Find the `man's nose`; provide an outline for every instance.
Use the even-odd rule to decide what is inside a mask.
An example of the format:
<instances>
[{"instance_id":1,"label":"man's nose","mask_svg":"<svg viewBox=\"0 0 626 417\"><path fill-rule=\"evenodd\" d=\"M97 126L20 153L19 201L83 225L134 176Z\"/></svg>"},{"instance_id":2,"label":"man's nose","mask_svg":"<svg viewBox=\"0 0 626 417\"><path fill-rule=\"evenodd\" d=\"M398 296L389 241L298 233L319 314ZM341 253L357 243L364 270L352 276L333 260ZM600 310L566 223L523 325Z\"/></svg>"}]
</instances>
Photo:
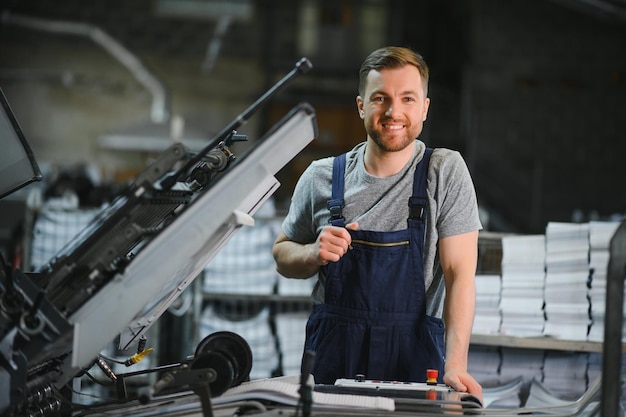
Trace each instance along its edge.
<instances>
[{"instance_id":1,"label":"man's nose","mask_svg":"<svg viewBox=\"0 0 626 417\"><path fill-rule=\"evenodd\" d=\"M386 103L387 107L385 111L385 116L389 117L393 117L396 109L400 109L402 104L400 100L395 98L390 98Z\"/></svg>"}]
</instances>

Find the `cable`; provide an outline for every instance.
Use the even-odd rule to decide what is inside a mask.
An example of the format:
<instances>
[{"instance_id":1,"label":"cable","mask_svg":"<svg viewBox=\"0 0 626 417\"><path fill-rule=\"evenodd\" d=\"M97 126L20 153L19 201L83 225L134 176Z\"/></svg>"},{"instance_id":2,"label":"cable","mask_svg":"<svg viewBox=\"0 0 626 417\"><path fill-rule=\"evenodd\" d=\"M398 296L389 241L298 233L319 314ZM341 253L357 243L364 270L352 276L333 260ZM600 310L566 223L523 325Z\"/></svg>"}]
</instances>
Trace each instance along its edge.
<instances>
[{"instance_id":1,"label":"cable","mask_svg":"<svg viewBox=\"0 0 626 417\"><path fill-rule=\"evenodd\" d=\"M111 386L116 385L111 381L101 381L99 380L88 372L85 372L84 375L85 375L93 382L100 385L108 387Z\"/></svg>"},{"instance_id":2,"label":"cable","mask_svg":"<svg viewBox=\"0 0 626 417\"><path fill-rule=\"evenodd\" d=\"M115 358L102 354L98 354L98 358L99 357L110 362L113 362L119 364L125 364L126 361L124 360L115 359Z\"/></svg>"}]
</instances>

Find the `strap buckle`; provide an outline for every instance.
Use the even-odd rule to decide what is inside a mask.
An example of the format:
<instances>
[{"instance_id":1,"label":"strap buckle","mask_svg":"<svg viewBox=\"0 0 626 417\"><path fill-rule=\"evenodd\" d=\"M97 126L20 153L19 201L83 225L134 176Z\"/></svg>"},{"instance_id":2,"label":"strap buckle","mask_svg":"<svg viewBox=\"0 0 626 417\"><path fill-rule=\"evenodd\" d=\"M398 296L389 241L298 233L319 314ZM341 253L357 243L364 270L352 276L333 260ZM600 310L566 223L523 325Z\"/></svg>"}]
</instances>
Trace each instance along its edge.
<instances>
[{"instance_id":1,"label":"strap buckle","mask_svg":"<svg viewBox=\"0 0 626 417\"><path fill-rule=\"evenodd\" d=\"M409 219L424 220L425 211L426 207L426 200L423 198L413 196L409 198L408 207L409 205Z\"/></svg>"},{"instance_id":2,"label":"strap buckle","mask_svg":"<svg viewBox=\"0 0 626 417\"><path fill-rule=\"evenodd\" d=\"M344 218L342 214L343 205L336 205L334 206L330 206L329 209L331 217L330 221L342 219L343 220Z\"/></svg>"}]
</instances>

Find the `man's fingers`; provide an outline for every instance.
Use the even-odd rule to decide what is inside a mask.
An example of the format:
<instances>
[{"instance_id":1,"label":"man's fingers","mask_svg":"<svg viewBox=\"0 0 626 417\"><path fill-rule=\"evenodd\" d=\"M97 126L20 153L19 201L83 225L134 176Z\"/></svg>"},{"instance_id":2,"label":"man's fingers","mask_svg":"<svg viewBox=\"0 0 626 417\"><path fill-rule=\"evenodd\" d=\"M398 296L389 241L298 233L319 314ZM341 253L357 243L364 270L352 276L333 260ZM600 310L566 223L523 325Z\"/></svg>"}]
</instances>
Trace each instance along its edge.
<instances>
[{"instance_id":1,"label":"man's fingers","mask_svg":"<svg viewBox=\"0 0 626 417\"><path fill-rule=\"evenodd\" d=\"M359 225L358 222L354 222L352 223L348 223L350 224L346 225L346 228L352 230L358 230Z\"/></svg>"},{"instance_id":2,"label":"man's fingers","mask_svg":"<svg viewBox=\"0 0 626 417\"><path fill-rule=\"evenodd\" d=\"M351 247L351 237L346 228L333 226L326 226L318 238L319 248L319 258L322 264L325 264L329 262L337 262ZM357 223L352 223L347 226L354 230L359 227Z\"/></svg>"}]
</instances>

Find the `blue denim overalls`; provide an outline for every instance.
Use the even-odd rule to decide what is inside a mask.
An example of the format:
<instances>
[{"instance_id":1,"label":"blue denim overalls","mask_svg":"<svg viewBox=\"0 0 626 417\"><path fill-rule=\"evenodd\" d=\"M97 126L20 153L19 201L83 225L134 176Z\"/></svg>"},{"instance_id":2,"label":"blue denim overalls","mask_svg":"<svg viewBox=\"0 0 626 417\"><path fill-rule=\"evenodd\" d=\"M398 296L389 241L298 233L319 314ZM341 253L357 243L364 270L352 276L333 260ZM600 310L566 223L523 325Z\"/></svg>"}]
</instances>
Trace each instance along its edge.
<instances>
[{"instance_id":1,"label":"blue denim overalls","mask_svg":"<svg viewBox=\"0 0 626 417\"><path fill-rule=\"evenodd\" d=\"M315 305L307 323L305 349L316 352L313 372L316 383L334 383L337 378L352 378L361 373L367 379L410 382L425 382L427 369L439 369L439 383L443 377L444 353L444 328L442 319L427 316L423 267L423 252L426 218L427 196L426 185L428 165L432 149L427 149L414 174L413 194L409 201L408 229L388 232L361 230L351 231L352 247L339 261L326 265L325 304ZM331 224L344 228L345 222L342 216L345 158L345 153L334 159L332 197L328 204L331 215Z\"/></svg>"}]
</instances>

